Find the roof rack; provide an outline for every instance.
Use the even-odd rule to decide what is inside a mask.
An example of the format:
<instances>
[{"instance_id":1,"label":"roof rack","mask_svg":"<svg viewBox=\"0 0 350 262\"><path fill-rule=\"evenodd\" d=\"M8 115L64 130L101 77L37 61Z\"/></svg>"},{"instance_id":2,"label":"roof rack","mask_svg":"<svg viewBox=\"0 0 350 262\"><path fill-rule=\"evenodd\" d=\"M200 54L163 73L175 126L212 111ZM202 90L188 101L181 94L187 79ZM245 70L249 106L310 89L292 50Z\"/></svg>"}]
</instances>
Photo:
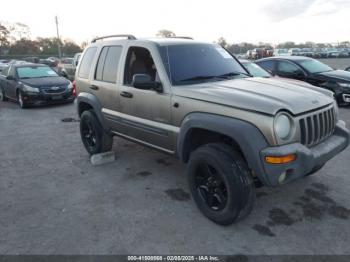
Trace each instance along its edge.
<instances>
[{"instance_id":1,"label":"roof rack","mask_svg":"<svg viewBox=\"0 0 350 262\"><path fill-rule=\"evenodd\" d=\"M192 37L184 36L176 36L172 37L166 37L169 38L173 38L182 39L186 39L193 40L193 38Z\"/></svg>"},{"instance_id":2,"label":"roof rack","mask_svg":"<svg viewBox=\"0 0 350 262\"><path fill-rule=\"evenodd\" d=\"M132 35L128 34L120 34L116 35L111 35L95 38L91 41L91 43L95 43L96 41L101 40L108 38L123 37L124 37L130 40L136 40L136 37Z\"/></svg>"}]
</instances>

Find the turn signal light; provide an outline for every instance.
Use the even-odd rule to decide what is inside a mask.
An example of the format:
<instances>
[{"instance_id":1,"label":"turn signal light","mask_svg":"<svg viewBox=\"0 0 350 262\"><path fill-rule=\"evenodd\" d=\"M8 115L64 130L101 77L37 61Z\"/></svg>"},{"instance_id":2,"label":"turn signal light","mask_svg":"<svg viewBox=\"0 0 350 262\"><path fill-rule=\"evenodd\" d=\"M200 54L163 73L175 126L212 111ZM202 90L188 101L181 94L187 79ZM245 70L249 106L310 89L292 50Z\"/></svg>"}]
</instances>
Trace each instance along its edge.
<instances>
[{"instance_id":1,"label":"turn signal light","mask_svg":"<svg viewBox=\"0 0 350 262\"><path fill-rule=\"evenodd\" d=\"M266 162L272 164L282 164L289 163L295 160L296 160L297 157L296 154L288 154L290 155L280 156L266 156L265 159Z\"/></svg>"}]
</instances>

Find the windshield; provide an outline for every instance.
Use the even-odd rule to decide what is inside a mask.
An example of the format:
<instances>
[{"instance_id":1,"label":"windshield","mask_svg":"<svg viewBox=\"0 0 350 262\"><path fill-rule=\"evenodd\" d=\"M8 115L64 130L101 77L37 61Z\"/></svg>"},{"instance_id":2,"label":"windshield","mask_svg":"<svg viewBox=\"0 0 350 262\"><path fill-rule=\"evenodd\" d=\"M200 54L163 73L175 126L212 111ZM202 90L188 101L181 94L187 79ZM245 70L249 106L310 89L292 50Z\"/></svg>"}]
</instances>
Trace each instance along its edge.
<instances>
[{"instance_id":1,"label":"windshield","mask_svg":"<svg viewBox=\"0 0 350 262\"><path fill-rule=\"evenodd\" d=\"M41 67L36 66L33 66L29 67L21 67L17 68L17 72L18 78L22 79L25 78L34 78L53 77L57 77L58 75L56 72L49 67L39 66Z\"/></svg>"},{"instance_id":2,"label":"windshield","mask_svg":"<svg viewBox=\"0 0 350 262\"><path fill-rule=\"evenodd\" d=\"M319 73L323 72L332 71L333 69L327 65L324 64L316 60L303 60L305 61L300 61L299 64L303 67L310 73Z\"/></svg>"},{"instance_id":3,"label":"windshield","mask_svg":"<svg viewBox=\"0 0 350 262\"><path fill-rule=\"evenodd\" d=\"M161 47L161 50L163 61L166 66L169 77L173 85L181 85L229 79L237 77L247 77L247 73L244 69L232 56L232 55L220 46L215 44L186 44L182 45L173 45Z\"/></svg>"},{"instance_id":4,"label":"windshield","mask_svg":"<svg viewBox=\"0 0 350 262\"><path fill-rule=\"evenodd\" d=\"M267 71L263 69L258 65L254 63L249 62L247 63L243 63L243 64L250 74L255 77L269 77L271 76Z\"/></svg>"}]
</instances>

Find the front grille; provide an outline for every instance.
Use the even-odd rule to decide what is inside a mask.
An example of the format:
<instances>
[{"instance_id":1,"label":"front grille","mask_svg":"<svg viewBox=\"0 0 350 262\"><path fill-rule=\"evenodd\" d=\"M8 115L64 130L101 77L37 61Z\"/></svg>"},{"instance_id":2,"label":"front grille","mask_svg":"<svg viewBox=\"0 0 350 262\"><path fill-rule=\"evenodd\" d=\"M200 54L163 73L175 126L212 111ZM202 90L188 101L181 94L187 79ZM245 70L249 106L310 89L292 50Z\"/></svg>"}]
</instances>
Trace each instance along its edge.
<instances>
[{"instance_id":1,"label":"front grille","mask_svg":"<svg viewBox=\"0 0 350 262\"><path fill-rule=\"evenodd\" d=\"M299 120L300 127L300 131L301 143L306 146L310 147L317 144L321 142L333 134L335 127L336 121L336 117L334 107L328 108L311 114L304 117Z\"/></svg>"},{"instance_id":2,"label":"front grille","mask_svg":"<svg viewBox=\"0 0 350 262\"><path fill-rule=\"evenodd\" d=\"M42 89L43 93L48 94L60 94L65 92L66 88L67 87L59 87L58 89L44 88Z\"/></svg>"}]
</instances>

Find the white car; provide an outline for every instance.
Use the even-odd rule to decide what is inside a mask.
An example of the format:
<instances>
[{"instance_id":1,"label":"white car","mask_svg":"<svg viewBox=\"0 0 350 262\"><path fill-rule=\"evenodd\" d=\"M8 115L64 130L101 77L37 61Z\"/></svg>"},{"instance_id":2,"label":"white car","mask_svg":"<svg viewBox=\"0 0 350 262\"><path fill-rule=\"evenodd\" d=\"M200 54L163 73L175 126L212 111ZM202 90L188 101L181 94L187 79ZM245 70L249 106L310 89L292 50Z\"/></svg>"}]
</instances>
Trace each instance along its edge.
<instances>
[{"instance_id":1,"label":"white car","mask_svg":"<svg viewBox=\"0 0 350 262\"><path fill-rule=\"evenodd\" d=\"M274 49L273 56L286 56L291 55L289 54L287 49Z\"/></svg>"}]
</instances>

